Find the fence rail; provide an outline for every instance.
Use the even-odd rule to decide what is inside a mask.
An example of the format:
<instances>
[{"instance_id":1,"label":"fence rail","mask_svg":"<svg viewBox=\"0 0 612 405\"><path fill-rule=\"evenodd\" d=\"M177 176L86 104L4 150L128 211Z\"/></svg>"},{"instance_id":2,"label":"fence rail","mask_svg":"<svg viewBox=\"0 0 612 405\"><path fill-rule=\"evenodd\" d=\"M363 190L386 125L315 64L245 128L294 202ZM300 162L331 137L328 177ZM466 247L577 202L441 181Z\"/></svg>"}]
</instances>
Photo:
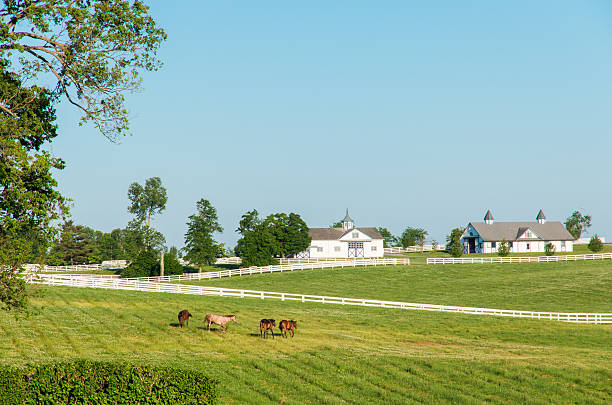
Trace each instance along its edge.
<instances>
[{"instance_id":1,"label":"fence rail","mask_svg":"<svg viewBox=\"0 0 612 405\"><path fill-rule=\"evenodd\" d=\"M426 245L420 246L420 245L404 247L388 247L383 249L386 254L401 253L412 253L416 252L437 251L444 251L446 248L445 244L437 245L435 249L433 245L429 244L424 244Z\"/></svg>"},{"instance_id":2,"label":"fence rail","mask_svg":"<svg viewBox=\"0 0 612 405\"><path fill-rule=\"evenodd\" d=\"M74 265L62 266L54 266L35 264L25 264L24 267L26 271L33 272L58 272L81 271L94 271L101 270L102 268L101 264Z\"/></svg>"},{"instance_id":3,"label":"fence rail","mask_svg":"<svg viewBox=\"0 0 612 405\"><path fill-rule=\"evenodd\" d=\"M426 263L429 264L476 264L499 263L518 263L541 262L579 261L586 260L593 260L612 259L612 253L605 253L601 254L570 255L550 256L530 256L496 257L449 258L427 258Z\"/></svg>"},{"instance_id":4,"label":"fence rail","mask_svg":"<svg viewBox=\"0 0 612 405\"><path fill-rule=\"evenodd\" d=\"M155 292L159 292L230 297L269 299L285 301L312 302L323 304L332 304L431 311L523 318L581 323L612 324L612 313L567 313L545 312L452 306L353 298L286 293L198 286L182 284L174 284L128 279L99 278L79 276L42 274L29 282L58 286L67 286Z\"/></svg>"},{"instance_id":5,"label":"fence rail","mask_svg":"<svg viewBox=\"0 0 612 405\"><path fill-rule=\"evenodd\" d=\"M172 275L166 276L129 278L148 281L172 281L193 280L217 278L248 275L300 270L310 270L328 268L335 268L367 266L404 265L410 265L409 259L402 259L388 258L386 259L368 259L350 260L326 262L300 263L245 268L231 269L213 272L193 273L188 273L180 275Z\"/></svg>"}]
</instances>

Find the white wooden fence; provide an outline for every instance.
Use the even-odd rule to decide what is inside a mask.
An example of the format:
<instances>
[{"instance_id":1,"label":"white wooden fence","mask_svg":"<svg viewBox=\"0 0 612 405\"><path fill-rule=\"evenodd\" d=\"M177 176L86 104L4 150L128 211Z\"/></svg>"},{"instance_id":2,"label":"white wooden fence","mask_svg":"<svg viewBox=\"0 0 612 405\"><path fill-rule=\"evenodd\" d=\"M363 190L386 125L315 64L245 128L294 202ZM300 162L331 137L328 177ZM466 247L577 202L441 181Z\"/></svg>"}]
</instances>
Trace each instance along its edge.
<instances>
[{"instance_id":1,"label":"white wooden fence","mask_svg":"<svg viewBox=\"0 0 612 405\"><path fill-rule=\"evenodd\" d=\"M221 258L217 258L215 262L215 264L236 264L238 265L242 263L242 259L239 257L223 257Z\"/></svg>"},{"instance_id":2,"label":"white wooden fence","mask_svg":"<svg viewBox=\"0 0 612 405\"><path fill-rule=\"evenodd\" d=\"M334 304L360 306L460 313L478 315L485 315L559 321L581 323L612 324L612 313L566 313L513 310L438 305L341 297L247 290L165 283L137 280L97 277L99 278L70 275L60 275L42 274L37 278L30 281L34 283L61 286L83 287L155 292L162 292L184 294L238 297L243 298L247 297L263 299L274 299L284 301L313 302L324 304Z\"/></svg>"},{"instance_id":3,"label":"white wooden fence","mask_svg":"<svg viewBox=\"0 0 612 405\"><path fill-rule=\"evenodd\" d=\"M177 275L132 278L132 280L136 279L140 280L160 282L161 281L170 281L193 280L238 276L300 270L310 270L328 268L333 268L373 266L400 265L410 265L409 259L404 259L388 258L386 259L368 259L350 260L326 262L300 263L245 268L231 269L213 272L193 273L189 273Z\"/></svg>"},{"instance_id":4,"label":"white wooden fence","mask_svg":"<svg viewBox=\"0 0 612 405\"><path fill-rule=\"evenodd\" d=\"M426 244L422 246L419 245L406 247L407 248L401 247L389 247L383 249L386 254L401 253L408 253L434 251L434 246L430 244ZM443 243L435 248L436 251L444 251L446 247Z\"/></svg>"},{"instance_id":5,"label":"white wooden fence","mask_svg":"<svg viewBox=\"0 0 612 405\"><path fill-rule=\"evenodd\" d=\"M455 258L427 258L426 264L475 264L498 263L519 263L542 262L578 261L587 260L593 260L612 259L612 253L605 253L601 254L568 255L550 256L524 256L520 257L516 256L512 257L477 257Z\"/></svg>"},{"instance_id":6,"label":"white wooden fence","mask_svg":"<svg viewBox=\"0 0 612 405\"><path fill-rule=\"evenodd\" d=\"M52 266L46 265L42 266L38 264L25 264L24 267L25 270L31 272L59 272L82 271L96 271L102 269L101 264L73 265L63 266Z\"/></svg>"}]
</instances>

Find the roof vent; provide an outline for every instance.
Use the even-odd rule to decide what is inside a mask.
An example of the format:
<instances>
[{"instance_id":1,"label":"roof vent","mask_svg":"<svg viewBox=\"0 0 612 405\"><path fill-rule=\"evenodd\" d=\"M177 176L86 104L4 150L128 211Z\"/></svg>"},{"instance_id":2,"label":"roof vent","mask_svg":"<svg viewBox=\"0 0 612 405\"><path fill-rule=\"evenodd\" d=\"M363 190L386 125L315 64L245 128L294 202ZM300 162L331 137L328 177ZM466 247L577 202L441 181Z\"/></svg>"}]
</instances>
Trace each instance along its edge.
<instances>
[{"instance_id":1,"label":"roof vent","mask_svg":"<svg viewBox=\"0 0 612 405\"><path fill-rule=\"evenodd\" d=\"M490 210L488 210L484 218L486 224L493 224L494 220L493 216L492 215Z\"/></svg>"},{"instance_id":2,"label":"roof vent","mask_svg":"<svg viewBox=\"0 0 612 405\"><path fill-rule=\"evenodd\" d=\"M543 224L546 222L546 218L542 210L541 208L536 218L538 223Z\"/></svg>"}]
</instances>

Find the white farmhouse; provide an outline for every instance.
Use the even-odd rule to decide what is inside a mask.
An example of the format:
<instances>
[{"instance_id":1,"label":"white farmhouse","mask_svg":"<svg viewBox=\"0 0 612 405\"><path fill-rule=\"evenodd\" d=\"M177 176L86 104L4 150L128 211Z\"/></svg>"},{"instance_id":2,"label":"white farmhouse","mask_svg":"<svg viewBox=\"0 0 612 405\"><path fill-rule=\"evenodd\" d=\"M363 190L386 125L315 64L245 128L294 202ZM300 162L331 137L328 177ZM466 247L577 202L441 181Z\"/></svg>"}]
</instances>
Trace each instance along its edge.
<instances>
[{"instance_id":1,"label":"white farmhouse","mask_svg":"<svg viewBox=\"0 0 612 405\"><path fill-rule=\"evenodd\" d=\"M501 241L505 239L509 243L510 253L544 252L546 244L550 242L555 248L555 252L572 252L574 239L560 221L547 221L542 209L538 214L535 222L495 222L490 210L486 214L483 222L470 222L461 237L461 242L464 248L464 253L497 253Z\"/></svg>"},{"instance_id":2,"label":"white farmhouse","mask_svg":"<svg viewBox=\"0 0 612 405\"><path fill-rule=\"evenodd\" d=\"M347 210L346 215L342 222L342 228L309 228L309 235L312 239L311 244L306 250L297 254L296 258L362 258L383 257L384 253L383 244L383 238L376 228L370 227L364 227L356 228L353 221L350 217Z\"/></svg>"}]
</instances>

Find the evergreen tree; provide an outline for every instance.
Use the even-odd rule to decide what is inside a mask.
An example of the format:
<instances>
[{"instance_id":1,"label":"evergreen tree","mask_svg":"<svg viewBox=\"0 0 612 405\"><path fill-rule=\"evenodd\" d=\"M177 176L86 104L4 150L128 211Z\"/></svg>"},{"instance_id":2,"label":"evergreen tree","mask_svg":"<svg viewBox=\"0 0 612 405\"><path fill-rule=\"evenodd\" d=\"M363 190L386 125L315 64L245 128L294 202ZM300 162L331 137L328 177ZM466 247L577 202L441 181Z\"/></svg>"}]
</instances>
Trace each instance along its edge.
<instances>
[{"instance_id":1,"label":"evergreen tree","mask_svg":"<svg viewBox=\"0 0 612 405\"><path fill-rule=\"evenodd\" d=\"M601 251L603 248L603 244L601 240L596 233L590 240L588 245L588 249L595 253Z\"/></svg>"}]
</instances>

